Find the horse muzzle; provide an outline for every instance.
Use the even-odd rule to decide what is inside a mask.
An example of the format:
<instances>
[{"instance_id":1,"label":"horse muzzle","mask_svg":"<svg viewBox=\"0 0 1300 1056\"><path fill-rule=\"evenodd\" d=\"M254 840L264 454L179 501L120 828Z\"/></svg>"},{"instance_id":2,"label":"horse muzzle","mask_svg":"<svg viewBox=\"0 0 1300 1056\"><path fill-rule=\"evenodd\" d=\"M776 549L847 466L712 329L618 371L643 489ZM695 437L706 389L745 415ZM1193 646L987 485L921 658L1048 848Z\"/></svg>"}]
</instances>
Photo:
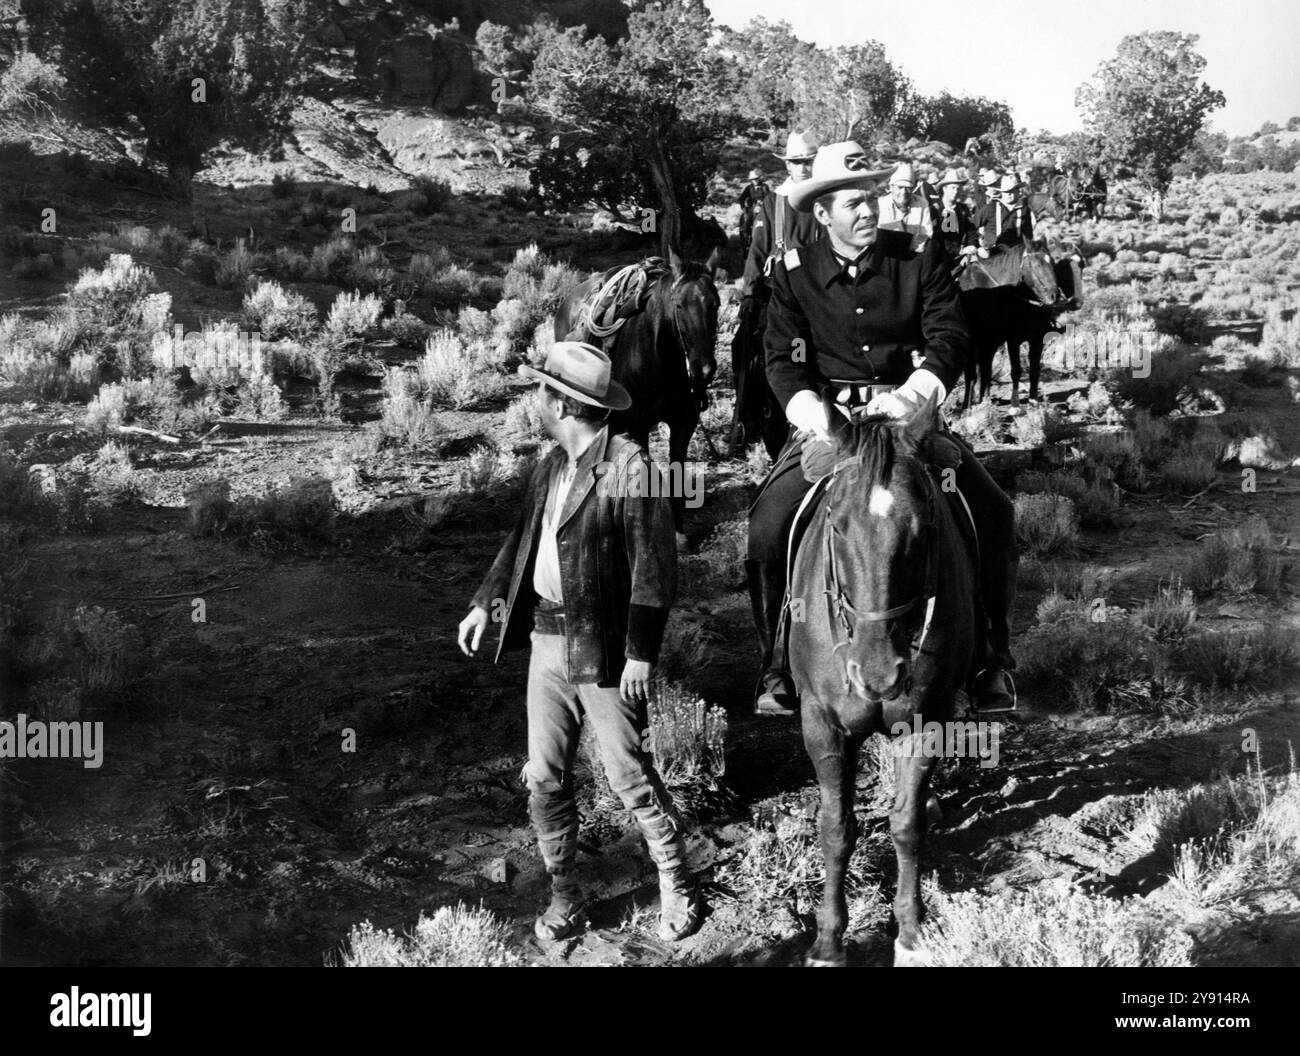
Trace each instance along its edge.
<instances>
[{"instance_id":1,"label":"horse muzzle","mask_svg":"<svg viewBox=\"0 0 1300 1056\"><path fill-rule=\"evenodd\" d=\"M902 660L896 661L895 675L888 685L878 688L868 687L861 664L853 660L846 661L845 688L870 703L888 703L910 693L912 688L912 679L909 673L907 662Z\"/></svg>"}]
</instances>

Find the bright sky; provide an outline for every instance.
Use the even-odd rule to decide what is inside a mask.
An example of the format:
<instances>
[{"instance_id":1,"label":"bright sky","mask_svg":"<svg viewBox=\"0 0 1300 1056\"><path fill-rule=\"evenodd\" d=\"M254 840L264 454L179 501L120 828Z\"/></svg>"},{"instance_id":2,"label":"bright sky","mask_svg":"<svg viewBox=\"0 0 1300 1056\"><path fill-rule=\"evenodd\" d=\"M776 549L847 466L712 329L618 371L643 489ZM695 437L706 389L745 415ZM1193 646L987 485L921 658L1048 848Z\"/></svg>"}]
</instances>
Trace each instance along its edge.
<instances>
[{"instance_id":1,"label":"bright sky","mask_svg":"<svg viewBox=\"0 0 1300 1056\"><path fill-rule=\"evenodd\" d=\"M738 28L754 16L790 23L797 36L823 46L877 40L921 93L934 94L942 90L1006 101L1018 127L1062 133L1082 127L1074 103L1074 89L1090 77L1101 62L1113 57L1123 36L1148 30L1170 30L1199 34L1196 50L1208 61L1202 79L1225 94L1226 106L1209 116L1212 128L1233 135L1250 134L1267 120L1285 126L1289 117L1300 114L1300 77L1294 53L1300 34L1300 4L1295 0L1017 0L916 0L893 4L853 0L705 0L717 21Z\"/></svg>"}]
</instances>

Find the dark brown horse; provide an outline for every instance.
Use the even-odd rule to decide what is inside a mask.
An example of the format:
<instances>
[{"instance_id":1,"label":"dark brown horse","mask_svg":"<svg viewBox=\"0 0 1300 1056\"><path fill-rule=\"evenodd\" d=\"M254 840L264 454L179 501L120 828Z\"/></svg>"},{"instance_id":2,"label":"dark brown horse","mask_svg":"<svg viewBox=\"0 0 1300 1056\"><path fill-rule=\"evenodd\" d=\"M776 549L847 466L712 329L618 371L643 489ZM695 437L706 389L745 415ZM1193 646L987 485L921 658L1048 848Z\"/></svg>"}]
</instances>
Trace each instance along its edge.
<instances>
[{"instance_id":1,"label":"dark brown horse","mask_svg":"<svg viewBox=\"0 0 1300 1056\"><path fill-rule=\"evenodd\" d=\"M960 300L974 339L973 354L966 367L965 407L971 407L978 375L978 403L986 400L991 383L993 361L998 349L1006 345L1010 361L1012 382L1012 406L1019 406L1021 370L1020 345L1029 343L1030 397L1036 400L1045 334L1063 331L1057 324L1058 314L1072 307L1058 280L1058 269L1043 241L1038 240L996 250L988 259L974 259L958 277Z\"/></svg>"},{"instance_id":2,"label":"dark brown horse","mask_svg":"<svg viewBox=\"0 0 1300 1056\"><path fill-rule=\"evenodd\" d=\"M816 770L821 795L820 836L825 862L825 887L816 940L805 962L818 967L846 964L843 937L847 923L844 876L857 836L853 806L857 755L867 737L877 733L892 736L896 762L896 795L889 817L899 870L893 914L898 927L894 963L903 963L918 949L918 929L923 916L918 859L925 831L929 782L935 759L924 750L921 724L952 719L956 691L965 684L976 645L974 562L926 455L937 427L933 398L907 422L863 417L851 423L831 411L837 459L793 563L790 591L792 675L801 694L804 744ZM795 602L802 601L802 619L796 618Z\"/></svg>"},{"instance_id":3,"label":"dark brown horse","mask_svg":"<svg viewBox=\"0 0 1300 1056\"><path fill-rule=\"evenodd\" d=\"M662 422L669 424L669 461L685 473L689 442L708 400L707 387L716 370L715 348L719 297L714 282L717 255L704 264L683 261L674 255L666 262L655 257L641 263L646 285L639 304L628 303L624 322L611 332L592 318L592 309L599 293L621 269L614 267L581 283L567 295L557 311L554 326L556 339L584 340L604 349L612 360L612 376L627 389L633 401L629 410L611 415L611 428L627 434L648 449L650 427ZM683 532L685 497L677 490L671 499L677 532Z\"/></svg>"}]
</instances>

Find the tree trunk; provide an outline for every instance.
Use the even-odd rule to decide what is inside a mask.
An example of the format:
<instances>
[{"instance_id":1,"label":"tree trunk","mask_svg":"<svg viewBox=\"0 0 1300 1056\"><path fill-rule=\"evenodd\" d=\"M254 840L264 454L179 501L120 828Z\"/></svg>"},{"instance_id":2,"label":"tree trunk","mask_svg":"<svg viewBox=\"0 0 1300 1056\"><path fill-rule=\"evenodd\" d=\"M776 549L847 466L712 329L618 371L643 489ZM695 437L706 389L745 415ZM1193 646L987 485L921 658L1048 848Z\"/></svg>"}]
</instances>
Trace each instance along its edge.
<instances>
[{"instance_id":1,"label":"tree trunk","mask_svg":"<svg viewBox=\"0 0 1300 1056\"><path fill-rule=\"evenodd\" d=\"M651 174L660 202L657 224L660 236L661 254L666 260L681 253L682 244L681 233L681 213L674 187L671 170L663 140L657 137L649 144L649 159Z\"/></svg>"}]
</instances>

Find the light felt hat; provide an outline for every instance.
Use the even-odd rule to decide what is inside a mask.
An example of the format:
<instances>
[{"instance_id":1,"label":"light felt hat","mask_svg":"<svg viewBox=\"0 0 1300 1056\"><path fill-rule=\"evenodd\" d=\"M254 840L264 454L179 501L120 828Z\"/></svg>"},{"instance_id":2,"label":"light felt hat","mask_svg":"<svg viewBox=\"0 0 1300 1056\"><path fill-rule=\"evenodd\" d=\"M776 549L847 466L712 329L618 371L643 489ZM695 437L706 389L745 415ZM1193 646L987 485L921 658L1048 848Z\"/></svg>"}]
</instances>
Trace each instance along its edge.
<instances>
[{"instance_id":1,"label":"light felt hat","mask_svg":"<svg viewBox=\"0 0 1300 1056\"><path fill-rule=\"evenodd\" d=\"M761 179L762 175L759 169L753 168L747 173L747 179L751 181Z\"/></svg>"},{"instance_id":2,"label":"light felt hat","mask_svg":"<svg viewBox=\"0 0 1300 1056\"><path fill-rule=\"evenodd\" d=\"M938 184L939 187L951 184L959 185L963 185L968 181L960 175L956 169L951 168L946 170Z\"/></svg>"},{"instance_id":3,"label":"light felt hat","mask_svg":"<svg viewBox=\"0 0 1300 1056\"><path fill-rule=\"evenodd\" d=\"M810 178L791 187L787 195L791 206L799 212L810 212L814 201L822 195L841 188L856 187L872 190L889 176L892 168L873 169L863 148L852 140L823 146L815 157Z\"/></svg>"},{"instance_id":4,"label":"light felt hat","mask_svg":"<svg viewBox=\"0 0 1300 1056\"><path fill-rule=\"evenodd\" d=\"M598 348L584 342L558 341L551 347L543 368L535 368L527 364L520 365L517 372L522 376L544 382L549 386L584 403L612 410L624 410L631 406L631 397L623 386L611 378L612 365L608 355Z\"/></svg>"},{"instance_id":5,"label":"light felt hat","mask_svg":"<svg viewBox=\"0 0 1300 1056\"><path fill-rule=\"evenodd\" d=\"M890 187L899 185L914 186L916 183L913 167L910 163L901 163L894 171L889 181Z\"/></svg>"},{"instance_id":6,"label":"light felt hat","mask_svg":"<svg viewBox=\"0 0 1300 1056\"><path fill-rule=\"evenodd\" d=\"M776 154L775 156L784 161L805 161L815 157L818 152L819 147L815 137L809 132L796 133L792 131L788 136L784 154Z\"/></svg>"},{"instance_id":7,"label":"light felt hat","mask_svg":"<svg viewBox=\"0 0 1300 1056\"><path fill-rule=\"evenodd\" d=\"M1018 176L1013 173L1009 173L1002 178L999 188L1004 193L1012 191L1020 187L1021 182Z\"/></svg>"},{"instance_id":8,"label":"light felt hat","mask_svg":"<svg viewBox=\"0 0 1300 1056\"><path fill-rule=\"evenodd\" d=\"M996 187L999 183L1000 178L996 170L990 169L983 169L979 176L979 182L982 187Z\"/></svg>"}]
</instances>

